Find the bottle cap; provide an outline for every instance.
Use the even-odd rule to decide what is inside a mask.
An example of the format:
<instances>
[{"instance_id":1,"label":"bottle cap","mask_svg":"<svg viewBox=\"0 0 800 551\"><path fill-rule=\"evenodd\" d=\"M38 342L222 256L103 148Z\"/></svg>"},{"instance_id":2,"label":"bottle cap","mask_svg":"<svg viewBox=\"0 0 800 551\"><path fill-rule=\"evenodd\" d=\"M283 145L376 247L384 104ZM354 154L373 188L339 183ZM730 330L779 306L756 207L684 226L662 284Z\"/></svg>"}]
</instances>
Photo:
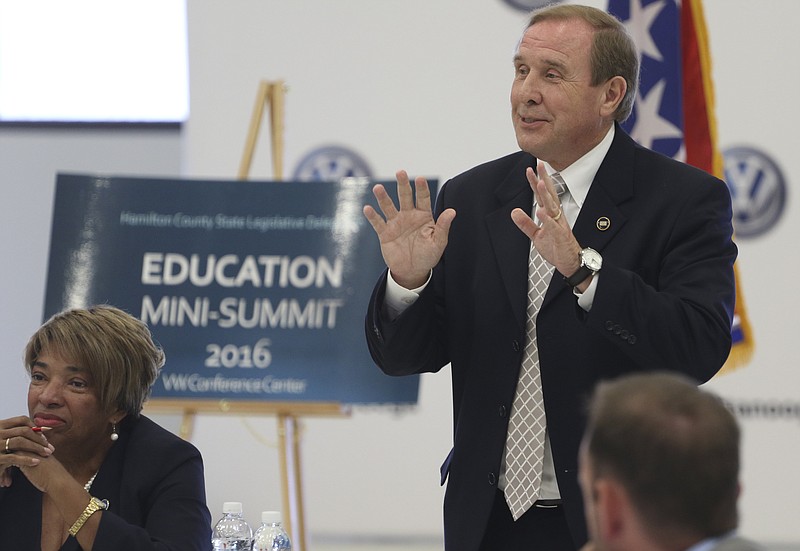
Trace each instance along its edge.
<instances>
[{"instance_id":1,"label":"bottle cap","mask_svg":"<svg viewBox=\"0 0 800 551\"><path fill-rule=\"evenodd\" d=\"M282 519L281 513L277 511L263 511L261 516L262 522L268 524L281 523Z\"/></svg>"},{"instance_id":2,"label":"bottle cap","mask_svg":"<svg viewBox=\"0 0 800 551\"><path fill-rule=\"evenodd\" d=\"M232 513L241 514L243 511L243 507L241 502L224 502L223 507L223 513Z\"/></svg>"}]
</instances>

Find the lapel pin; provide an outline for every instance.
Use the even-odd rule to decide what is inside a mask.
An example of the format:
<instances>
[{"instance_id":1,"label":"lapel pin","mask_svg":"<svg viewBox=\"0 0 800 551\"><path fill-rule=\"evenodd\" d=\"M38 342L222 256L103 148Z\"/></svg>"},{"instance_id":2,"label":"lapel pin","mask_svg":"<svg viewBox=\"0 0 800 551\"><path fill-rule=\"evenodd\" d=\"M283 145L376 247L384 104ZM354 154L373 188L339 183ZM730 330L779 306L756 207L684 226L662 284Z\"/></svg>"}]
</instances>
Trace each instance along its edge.
<instances>
[{"instance_id":1,"label":"lapel pin","mask_svg":"<svg viewBox=\"0 0 800 551\"><path fill-rule=\"evenodd\" d=\"M605 231L609 229L611 225L610 219L607 217L603 216L599 218L598 218L596 222L596 226L599 231Z\"/></svg>"}]
</instances>

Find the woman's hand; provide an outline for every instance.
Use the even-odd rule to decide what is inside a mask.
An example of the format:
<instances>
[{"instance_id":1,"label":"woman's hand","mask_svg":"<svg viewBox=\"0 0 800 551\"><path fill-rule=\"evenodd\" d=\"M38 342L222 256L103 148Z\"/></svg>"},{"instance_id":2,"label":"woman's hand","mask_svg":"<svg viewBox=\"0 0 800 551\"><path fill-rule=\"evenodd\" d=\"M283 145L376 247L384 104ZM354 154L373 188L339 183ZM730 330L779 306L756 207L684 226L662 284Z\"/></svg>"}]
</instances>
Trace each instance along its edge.
<instances>
[{"instance_id":1,"label":"woman's hand","mask_svg":"<svg viewBox=\"0 0 800 551\"><path fill-rule=\"evenodd\" d=\"M0 487L7 487L11 485L10 467L31 468L38 466L42 459L50 457L55 448L48 442L42 430L35 426L31 419L26 416L19 416L12 418L0 420Z\"/></svg>"}]
</instances>

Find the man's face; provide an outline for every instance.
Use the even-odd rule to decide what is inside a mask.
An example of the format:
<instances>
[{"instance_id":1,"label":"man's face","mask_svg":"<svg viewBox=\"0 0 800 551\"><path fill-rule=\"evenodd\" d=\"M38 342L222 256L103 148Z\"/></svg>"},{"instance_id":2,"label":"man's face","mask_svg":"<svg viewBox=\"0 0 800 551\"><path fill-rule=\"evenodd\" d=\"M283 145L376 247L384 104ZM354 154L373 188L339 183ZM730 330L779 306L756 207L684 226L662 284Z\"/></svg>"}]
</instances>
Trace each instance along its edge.
<instances>
[{"instance_id":1,"label":"man's face","mask_svg":"<svg viewBox=\"0 0 800 551\"><path fill-rule=\"evenodd\" d=\"M608 128L609 119L601 114L606 85L592 86L590 58L593 31L587 23L574 19L563 21L546 20L536 23L525 31L514 60L515 75L511 91L512 118L517 140L521 149L549 163L557 170L563 170L595 146L603 137Z\"/></svg>"}]
</instances>

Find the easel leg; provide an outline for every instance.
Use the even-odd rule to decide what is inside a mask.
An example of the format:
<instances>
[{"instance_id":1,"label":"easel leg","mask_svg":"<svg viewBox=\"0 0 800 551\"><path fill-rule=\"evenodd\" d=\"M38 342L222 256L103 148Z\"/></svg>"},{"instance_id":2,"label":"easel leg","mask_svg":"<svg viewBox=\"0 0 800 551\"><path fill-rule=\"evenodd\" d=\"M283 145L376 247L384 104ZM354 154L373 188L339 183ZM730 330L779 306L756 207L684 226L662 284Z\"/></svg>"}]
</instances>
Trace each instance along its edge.
<instances>
[{"instance_id":1,"label":"easel leg","mask_svg":"<svg viewBox=\"0 0 800 551\"><path fill-rule=\"evenodd\" d=\"M183 413L181 422L179 430L179 436L186 441L190 441L193 435L194 423L196 412L193 410L186 409Z\"/></svg>"},{"instance_id":2,"label":"easel leg","mask_svg":"<svg viewBox=\"0 0 800 551\"><path fill-rule=\"evenodd\" d=\"M242 158L240 164L238 175L238 179L244 180L248 177L258 135L265 105L269 98L271 87L271 83L264 81L260 81L254 108Z\"/></svg>"},{"instance_id":3,"label":"easel leg","mask_svg":"<svg viewBox=\"0 0 800 551\"><path fill-rule=\"evenodd\" d=\"M281 456L280 463L282 479L283 501L283 516L285 528L290 535L294 551L306 551L305 531L302 493L300 449L298 434L298 420L294 415L282 413L278 415L278 433Z\"/></svg>"},{"instance_id":4,"label":"easel leg","mask_svg":"<svg viewBox=\"0 0 800 551\"><path fill-rule=\"evenodd\" d=\"M246 142L238 173L238 179L245 181L248 177L266 103L269 103L270 126L271 130L273 175L276 180L283 180L283 144L285 100L285 86L283 81L271 82L261 81L259 86Z\"/></svg>"}]
</instances>

